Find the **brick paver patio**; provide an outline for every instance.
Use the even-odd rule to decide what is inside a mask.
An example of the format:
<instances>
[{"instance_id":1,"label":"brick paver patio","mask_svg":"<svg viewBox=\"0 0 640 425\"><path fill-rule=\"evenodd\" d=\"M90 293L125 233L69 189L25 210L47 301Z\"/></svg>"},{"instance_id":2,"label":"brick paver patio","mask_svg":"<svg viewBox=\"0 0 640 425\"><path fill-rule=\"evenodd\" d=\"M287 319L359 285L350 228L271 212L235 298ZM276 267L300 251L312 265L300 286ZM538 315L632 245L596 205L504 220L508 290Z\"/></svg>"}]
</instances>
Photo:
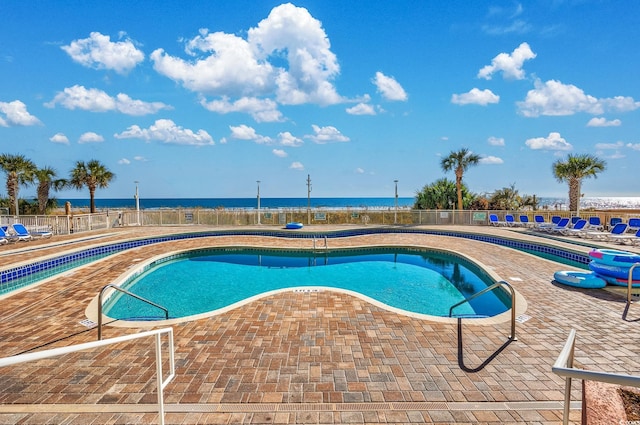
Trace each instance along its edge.
<instances>
[{"instance_id":1,"label":"brick paver patio","mask_svg":"<svg viewBox=\"0 0 640 425\"><path fill-rule=\"evenodd\" d=\"M463 320L460 347L458 323L454 319L426 320L393 313L348 294L332 291L287 291L261 299L222 314L175 325L176 377L165 389L166 424L300 423L311 424L415 423L560 424L565 383L550 371L572 327L578 331L576 356L577 366L611 372L637 374L639 370L640 308L633 305L624 317L625 297L602 290L579 290L552 284L553 272L569 267L504 247L461 238L410 234L382 234L328 240L330 248L375 245L392 245L434 247L456 251L484 264L489 271L512 284L527 302L518 308L517 340L508 344L509 320L479 325L472 320ZM148 339L0 369L0 424L140 424L157 423L153 344ZM97 331L80 324L87 317L85 310L100 288L144 260L167 252L202 246L249 246L311 248L312 240L245 236L224 236L162 243L130 250L61 275L42 284L0 300L0 357L96 340ZM70 250L125 239L198 229L182 228L132 228L0 247L2 267ZM508 229L460 227L455 230L491 233L560 245L566 244ZM104 338L138 332L142 329L109 325L104 327ZM572 422L580 421L580 382L575 382ZM589 246L566 245L586 253Z\"/></svg>"}]
</instances>

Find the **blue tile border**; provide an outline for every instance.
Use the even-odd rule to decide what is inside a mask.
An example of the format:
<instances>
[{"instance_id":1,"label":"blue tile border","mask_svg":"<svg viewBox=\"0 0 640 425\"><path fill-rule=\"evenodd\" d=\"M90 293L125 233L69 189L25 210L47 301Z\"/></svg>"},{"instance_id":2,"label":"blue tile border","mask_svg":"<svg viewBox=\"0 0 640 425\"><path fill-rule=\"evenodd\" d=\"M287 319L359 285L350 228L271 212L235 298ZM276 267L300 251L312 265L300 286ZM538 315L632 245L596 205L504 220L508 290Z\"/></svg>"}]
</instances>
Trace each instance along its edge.
<instances>
[{"instance_id":1,"label":"blue tile border","mask_svg":"<svg viewBox=\"0 0 640 425\"><path fill-rule=\"evenodd\" d=\"M179 240L221 236L247 236L280 237L310 239L326 238L330 239L375 234L422 234L464 238L494 244L537 254L554 256L566 260L575 262L586 266L590 260L589 255L541 244L488 235L449 231L393 228L378 228L376 229L354 229L312 233L308 232L296 232L272 230L238 230L185 233L141 239L104 245L9 269L0 272L0 294L9 292L35 282L28 282L21 285L10 285L15 281L32 275L41 272L83 261L87 262L130 249L158 243Z\"/></svg>"}]
</instances>

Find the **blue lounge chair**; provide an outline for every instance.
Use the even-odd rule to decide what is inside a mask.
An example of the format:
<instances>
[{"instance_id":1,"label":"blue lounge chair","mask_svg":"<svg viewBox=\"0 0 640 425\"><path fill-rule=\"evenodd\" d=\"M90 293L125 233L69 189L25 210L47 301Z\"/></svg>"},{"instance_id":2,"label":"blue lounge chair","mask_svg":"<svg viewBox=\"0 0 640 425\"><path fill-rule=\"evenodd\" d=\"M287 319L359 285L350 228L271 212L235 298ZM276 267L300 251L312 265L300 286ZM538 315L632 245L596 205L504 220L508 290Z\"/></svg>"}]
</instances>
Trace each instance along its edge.
<instances>
[{"instance_id":1,"label":"blue lounge chair","mask_svg":"<svg viewBox=\"0 0 640 425\"><path fill-rule=\"evenodd\" d=\"M634 232L640 229L640 218L630 218L628 222L628 231L632 231Z\"/></svg>"},{"instance_id":2,"label":"blue lounge chair","mask_svg":"<svg viewBox=\"0 0 640 425\"><path fill-rule=\"evenodd\" d=\"M7 244L10 240L10 236L6 234L6 233L3 227L0 227L0 245L2 245Z\"/></svg>"},{"instance_id":3,"label":"blue lounge chair","mask_svg":"<svg viewBox=\"0 0 640 425\"><path fill-rule=\"evenodd\" d=\"M520 215L519 217L520 225L526 227L531 227L535 224L529 221L529 217L526 215Z\"/></svg>"},{"instance_id":4,"label":"blue lounge chair","mask_svg":"<svg viewBox=\"0 0 640 425\"><path fill-rule=\"evenodd\" d=\"M493 226L500 226L504 225L504 222L501 222L496 214L490 214L489 217L489 224Z\"/></svg>"},{"instance_id":5,"label":"blue lounge chair","mask_svg":"<svg viewBox=\"0 0 640 425\"><path fill-rule=\"evenodd\" d=\"M627 233L623 234L616 234L609 236L609 240L613 242L621 244L636 245L640 245L640 228L635 234L631 234Z\"/></svg>"},{"instance_id":6,"label":"blue lounge chair","mask_svg":"<svg viewBox=\"0 0 640 425\"><path fill-rule=\"evenodd\" d=\"M602 225L599 217L597 216L592 216L594 217L589 217L587 228L590 230L602 231L604 227Z\"/></svg>"},{"instance_id":7,"label":"blue lounge chair","mask_svg":"<svg viewBox=\"0 0 640 425\"><path fill-rule=\"evenodd\" d=\"M584 232L588 230L588 228L587 224L588 224L587 220L583 219L576 221L576 223L570 228L566 228L565 230L561 231L562 234L570 236L581 236Z\"/></svg>"},{"instance_id":8,"label":"blue lounge chair","mask_svg":"<svg viewBox=\"0 0 640 425\"><path fill-rule=\"evenodd\" d=\"M628 228L628 224L624 223L617 223L611 230L610 232L602 231L587 231L584 235L586 238L605 241L609 240L612 236L617 235L622 235L626 232Z\"/></svg>"},{"instance_id":9,"label":"blue lounge chair","mask_svg":"<svg viewBox=\"0 0 640 425\"><path fill-rule=\"evenodd\" d=\"M550 233L561 233L568 228L570 222L570 218L561 218L555 226L546 228L545 230Z\"/></svg>"},{"instance_id":10,"label":"blue lounge chair","mask_svg":"<svg viewBox=\"0 0 640 425\"><path fill-rule=\"evenodd\" d=\"M19 241L28 241L34 239L34 237L47 238L51 237L52 233L48 231L38 231L30 232L23 224L19 223L12 224L12 228L15 234Z\"/></svg>"},{"instance_id":11,"label":"blue lounge chair","mask_svg":"<svg viewBox=\"0 0 640 425\"><path fill-rule=\"evenodd\" d=\"M506 226L513 226L517 225L517 224L513 215L511 214L506 214L505 216L505 220Z\"/></svg>"}]
</instances>

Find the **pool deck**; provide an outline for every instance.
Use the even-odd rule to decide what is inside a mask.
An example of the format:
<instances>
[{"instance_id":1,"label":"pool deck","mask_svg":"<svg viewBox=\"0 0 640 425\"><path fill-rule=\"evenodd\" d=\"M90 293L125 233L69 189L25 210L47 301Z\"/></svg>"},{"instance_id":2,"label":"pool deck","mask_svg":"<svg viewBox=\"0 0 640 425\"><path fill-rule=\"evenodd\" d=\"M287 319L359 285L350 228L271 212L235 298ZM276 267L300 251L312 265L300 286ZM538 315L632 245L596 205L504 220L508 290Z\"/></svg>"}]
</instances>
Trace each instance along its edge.
<instances>
[{"instance_id":1,"label":"pool deck","mask_svg":"<svg viewBox=\"0 0 640 425\"><path fill-rule=\"evenodd\" d=\"M554 271L572 268L502 246L461 238L415 234L378 234L328 240L329 248L383 245L431 247L456 251L479 262L497 276L509 282L526 300L526 310L518 306L517 341L508 343L509 320L480 324L462 319L462 338L456 320L426 320L393 313L349 294L331 291L287 291L255 301L219 315L174 325L176 377L164 390L166 424L406 424L410 423L465 424L561 424L565 382L550 371L572 328L577 330L576 367L615 373L640 374L640 305L633 305L625 312L626 297L606 290L583 290L552 284ZM153 344L149 339L136 341L1 369L0 373L0 424L158 424ZM0 357L97 340L97 332L81 322L87 318L85 310L101 288L144 260L173 251L206 246L247 246L313 248L311 239L240 236L224 236L168 242L132 249L77 269L0 300ZM2 268L71 250L127 239L221 228L191 227L135 227L0 246ZM512 228L438 226L432 229L477 232L568 247L586 253L590 247L569 243L577 238L545 238ZM571 422L580 423L580 381L574 381ZM142 329L106 325L102 337L109 338L138 332ZM344 226L313 226L310 231L349 229ZM638 247L607 246L638 252Z\"/></svg>"}]
</instances>

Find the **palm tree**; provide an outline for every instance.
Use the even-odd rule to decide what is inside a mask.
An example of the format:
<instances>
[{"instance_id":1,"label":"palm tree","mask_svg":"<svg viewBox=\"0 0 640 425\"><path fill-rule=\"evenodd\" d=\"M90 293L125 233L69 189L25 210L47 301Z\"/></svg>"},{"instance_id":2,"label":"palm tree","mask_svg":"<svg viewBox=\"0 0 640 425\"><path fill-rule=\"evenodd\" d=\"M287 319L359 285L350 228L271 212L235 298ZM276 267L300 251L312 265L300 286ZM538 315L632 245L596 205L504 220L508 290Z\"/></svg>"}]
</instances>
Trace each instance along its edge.
<instances>
[{"instance_id":1,"label":"palm tree","mask_svg":"<svg viewBox=\"0 0 640 425\"><path fill-rule=\"evenodd\" d=\"M455 202L456 196L456 187L454 182L445 178L443 178L423 187L422 191L416 193L416 199L414 204L414 208L419 209L448 209ZM463 184L463 192L467 191Z\"/></svg>"},{"instance_id":2,"label":"palm tree","mask_svg":"<svg viewBox=\"0 0 640 425\"><path fill-rule=\"evenodd\" d=\"M464 173L470 165L475 165L480 161L480 156L472 153L468 148L463 148L456 152L452 152L446 157L442 159L441 166L444 172L454 170L456 175L457 205L457 209L463 209L462 194L462 181Z\"/></svg>"},{"instance_id":3,"label":"palm tree","mask_svg":"<svg viewBox=\"0 0 640 425\"><path fill-rule=\"evenodd\" d=\"M33 182L36 166L33 162L22 155L2 154L0 157L0 167L7 175L6 186L7 192L10 202L12 214L19 215L18 201L19 189L20 185L26 185Z\"/></svg>"},{"instance_id":4,"label":"palm tree","mask_svg":"<svg viewBox=\"0 0 640 425\"><path fill-rule=\"evenodd\" d=\"M558 160L554 162L552 167L554 176L559 182L568 182L569 188L569 211L578 211L579 201L581 194L581 183L584 178L592 177L597 178L597 174L606 169L606 162L593 155L587 154L575 155L569 154L566 160Z\"/></svg>"},{"instance_id":5,"label":"palm tree","mask_svg":"<svg viewBox=\"0 0 640 425\"><path fill-rule=\"evenodd\" d=\"M68 183L63 179L54 179L57 175L56 170L50 167L44 167L44 168L36 170L35 174L35 178L38 182L37 192L38 206L38 214L45 214L49 199L49 193L51 189L57 191L63 188Z\"/></svg>"},{"instance_id":6,"label":"palm tree","mask_svg":"<svg viewBox=\"0 0 640 425\"><path fill-rule=\"evenodd\" d=\"M67 184L79 190L86 186L89 190L90 198L90 212L95 214L95 192L96 188L107 188L111 180L116 176L97 160L93 159L85 164L82 160L77 162L75 168L71 170L71 177Z\"/></svg>"}]
</instances>

